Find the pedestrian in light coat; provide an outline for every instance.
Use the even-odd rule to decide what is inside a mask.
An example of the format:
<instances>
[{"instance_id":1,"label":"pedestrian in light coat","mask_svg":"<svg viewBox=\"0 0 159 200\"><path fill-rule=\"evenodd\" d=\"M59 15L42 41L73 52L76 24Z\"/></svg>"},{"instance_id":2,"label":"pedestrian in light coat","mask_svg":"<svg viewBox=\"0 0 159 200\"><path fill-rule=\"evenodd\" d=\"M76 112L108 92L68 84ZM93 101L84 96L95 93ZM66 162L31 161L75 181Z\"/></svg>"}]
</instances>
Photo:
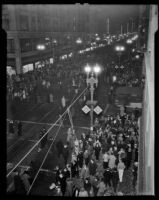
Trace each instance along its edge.
<instances>
[{"instance_id":1,"label":"pedestrian in light coat","mask_svg":"<svg viewBox=\"0 0 159 200\"><path fill-rule=\"evenodd\" d=\"M119 159L119 164L118 162L117 168L119 176L119 182L122 182L123 180L123 175L125 167L125 164L121 161L123 160Z\"/></svg>"}]
</instances>

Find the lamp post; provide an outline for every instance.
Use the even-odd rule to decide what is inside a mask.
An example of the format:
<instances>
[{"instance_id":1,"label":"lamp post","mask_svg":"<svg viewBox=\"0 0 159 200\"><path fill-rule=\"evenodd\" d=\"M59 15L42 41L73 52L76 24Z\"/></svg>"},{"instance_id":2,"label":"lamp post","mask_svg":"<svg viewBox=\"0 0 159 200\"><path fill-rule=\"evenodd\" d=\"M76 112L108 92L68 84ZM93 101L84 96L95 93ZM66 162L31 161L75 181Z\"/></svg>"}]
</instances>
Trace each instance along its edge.
<instances>
[{"instance_id":1,"label":"lamp post","mask_svg":"<svg viewBox=\"0 0 159 200\"><path fill-rule=\"evenodd\" d=\"M129 45L131 45L133 41L131 40L133 39L129 39L125 42ZM128 52L128 61L130 58L130 52ZM130 50L129 49L129 51L130 51Z\"/></svg>"},{"instance_id":2,"label":"lamp post","mask_svg":"<svg viewBox=\"0 0 159 200\"><path fill-rule=\"evenodd\" d=\"M91 106L90 115L90 129L92 134L93 132L93 115L94 107L97 102L95 101L94 100L94 90L95 90L94 86L95 84L97 88L98 82L98 78L97 76L100 71L101 71L101 67L100 69L99 65L96 64L96 65L92 67L87 64L85 68L85 72L87 73L87 77L86 82L87 82L87 86L90 86L90 90L91 98L89 102L90 106Z\"/></svg>"},{"instance_id":3,"label":"lamp post","mask_svg":"<svg viewBox=\"0 0 159 200\"><path fill-rule=\"evenodd\" d=\"M120 58L123 51L125 51L125 47L123 46L119 46L121 45L117 46L116 45L115 50L116 50L119 57L119 66L120 64Z\"/></svg>"}]
</instances>

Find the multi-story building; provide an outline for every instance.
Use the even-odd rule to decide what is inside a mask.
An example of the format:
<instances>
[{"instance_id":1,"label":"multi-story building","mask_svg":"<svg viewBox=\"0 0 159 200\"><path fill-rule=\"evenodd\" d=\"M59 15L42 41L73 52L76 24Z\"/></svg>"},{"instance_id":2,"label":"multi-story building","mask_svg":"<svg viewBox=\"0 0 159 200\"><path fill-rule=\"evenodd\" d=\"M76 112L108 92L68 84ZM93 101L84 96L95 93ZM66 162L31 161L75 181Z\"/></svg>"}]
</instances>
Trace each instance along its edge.
<instances>
[{"instance_id":1,"label":"multi-story building","mask_svg":"<svg viewBox=\"0 0 159 200\"><path fill-rule=\"evenodd\" d=\"M40 61L50 62L50 58L58 57L62 50L66 46L68 47L74 44L79 35L83 37L86 42L87 40L87 35L89 32L89 28L88 24L89 20L89 7L87 4L83 6L79 4L75 5L12 5L3 5L2 14L2 25L7 34L7 66L11 66L15 69L18 74L22 72L26 66L26 65L31 64L32 68L36 68ZM45 44L45 50L41 51L37 49L38 44Z\"/></svg>"}]
</instances>

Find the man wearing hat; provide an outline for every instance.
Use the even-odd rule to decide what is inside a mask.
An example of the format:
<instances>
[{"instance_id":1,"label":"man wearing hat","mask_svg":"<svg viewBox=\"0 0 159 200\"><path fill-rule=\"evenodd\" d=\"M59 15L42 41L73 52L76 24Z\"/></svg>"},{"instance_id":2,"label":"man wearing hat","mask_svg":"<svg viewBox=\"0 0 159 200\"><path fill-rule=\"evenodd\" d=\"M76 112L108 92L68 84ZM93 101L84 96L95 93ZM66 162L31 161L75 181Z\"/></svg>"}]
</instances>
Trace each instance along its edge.
<instances>
[{"instance_id":1,"label":"man wearing hat","mask_svg":"<svg viewBox=\"0 0 159 200\"><path fill-rule=\"evenodd\" d=\"M67 162L69 155L69 150L67 145L64 145L63 155L65 164L66 166Z\"/></svg>"},{"instance_id":2,"label":"man wearing hat","mask_svg":"<svg viewBox=\"0 0 159 200\"><path fill-rule=\"evenodd\" d=\"M14 134L14 127L13 120L10 120L9 123L9 133Z\"/></svg>"},{"instance_id":3,"label":"man wearing hat","mask_svg":"<svg viewBox=\"0 0 159 200\"><path fill-rule=\"evenodd\" d=\"M22 124L20 120L18 123L18 133L17 131L18 135L18 136L22 136Z\"/></svg>"}]
</instances>

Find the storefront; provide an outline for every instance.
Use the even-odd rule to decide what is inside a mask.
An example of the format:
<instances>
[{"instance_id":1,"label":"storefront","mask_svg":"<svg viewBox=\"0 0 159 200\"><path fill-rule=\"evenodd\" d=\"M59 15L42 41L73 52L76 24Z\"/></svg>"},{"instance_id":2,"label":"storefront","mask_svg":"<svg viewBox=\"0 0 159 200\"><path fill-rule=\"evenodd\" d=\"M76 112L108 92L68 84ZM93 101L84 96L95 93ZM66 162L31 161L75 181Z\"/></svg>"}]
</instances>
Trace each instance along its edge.
<instances>
[{"instance_id":1,"label":"storefront","mask_svg":"<svg viewBox=\"0 0 159 200\"><path fill-rule=\"evenodd\" d=\"M33 71L34 69L33 64L28 64L23 66L22 65L22 69L23 73L27 73L29 71Z\"/></svg>"},{"instance_id":2,"label":"storefront","mask_svg":"<svg viewBox=\"0 0 159 200\"><path fill-rule=\"evenodd\" d=\"M16 75L16 71L14 67L10 66L7 66L7 74L10 76L14 74Z\"/></svg>"}]
</instances>

